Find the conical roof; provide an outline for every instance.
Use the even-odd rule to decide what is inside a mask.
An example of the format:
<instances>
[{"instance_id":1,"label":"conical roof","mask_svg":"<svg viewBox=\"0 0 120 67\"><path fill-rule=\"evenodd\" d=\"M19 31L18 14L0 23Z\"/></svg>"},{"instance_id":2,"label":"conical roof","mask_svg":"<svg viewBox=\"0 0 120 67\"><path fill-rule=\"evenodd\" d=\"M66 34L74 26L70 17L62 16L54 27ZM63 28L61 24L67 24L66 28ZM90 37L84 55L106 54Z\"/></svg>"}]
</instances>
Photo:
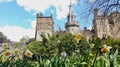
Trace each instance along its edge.
<instances>
[{"instance_id":1,"label":"conical roof","mask_svg":"<svg viewBox=\"0 0 120 67\"><path fill-rule=\"evenodd\" d=\"M69 12L67 18L68 21L67 22L65 25L65 27L75 26L79 27L79 23L76 21L75 17L76 17L73 9L71 3L69 7Z\"/></svg>"}]
</instances>

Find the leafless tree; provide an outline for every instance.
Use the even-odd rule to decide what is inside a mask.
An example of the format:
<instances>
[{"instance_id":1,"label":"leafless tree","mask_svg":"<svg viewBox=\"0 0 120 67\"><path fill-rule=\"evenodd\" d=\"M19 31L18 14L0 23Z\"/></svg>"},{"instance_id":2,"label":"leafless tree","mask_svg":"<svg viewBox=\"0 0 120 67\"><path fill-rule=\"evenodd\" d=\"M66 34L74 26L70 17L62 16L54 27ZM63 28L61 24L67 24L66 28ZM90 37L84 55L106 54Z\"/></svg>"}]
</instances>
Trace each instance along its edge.
<instances>
[{"instance_id":1,"label":"leafless tree","mask_svg":"<svg viewBox=\"0 0 120 67\"><path fill-rule=\"evenodd\" d=\"M80 3L84 1L84 2L86 2L85 5L86 8L84 8L82 13L79 13L80 14L80 16L82 15L83 18L86 18L84 20L86 20L86 24L88 24L87 22L89 22L89 20L91 20L91 14L93 18L93 13L95 8L99 9L99 10L101 13L108 13L109 14L112 13L113 11L120 11L120 0L77 0L78 1L78 6L82 6L79 4ZM79 8L80 10L81 8ZM79 10L78 10L80 12ZM86 6L87 6L87 7ZM79 15L78 16L79 16ZM90 23L89 24L90 24Z\"/></svg>"},{"instance_id":2,"label":"leafless tree","mask_svg":"<svg viewBox=\"0 0 120 67\"><path fill-rule=\"evenodd\" d=\"M101 12L106 13L111 13L113 11L120 11L120 0L86 0L87 4L89 4L89 7L87 9L89 10L86 10L90 12L90 13L94 11L95 8L98 8ZM83 0L78 0L78 3L81 1Z\"/></svg>"}]
</instances>

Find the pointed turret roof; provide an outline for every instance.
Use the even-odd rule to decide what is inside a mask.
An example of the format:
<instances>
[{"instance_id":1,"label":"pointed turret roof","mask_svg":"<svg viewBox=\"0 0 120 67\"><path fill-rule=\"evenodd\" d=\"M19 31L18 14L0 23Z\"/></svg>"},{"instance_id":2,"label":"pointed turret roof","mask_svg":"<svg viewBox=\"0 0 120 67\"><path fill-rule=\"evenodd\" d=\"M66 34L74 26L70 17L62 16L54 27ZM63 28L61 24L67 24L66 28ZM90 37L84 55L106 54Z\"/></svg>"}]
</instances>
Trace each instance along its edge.
<instances>
[{"instance_id":1,"label":"pointed turret roof","mask_svg":"<svg viewBox=\"0 0 120 67\"><path fill-rule=\"evenodd\" d=\"M75 16L76 18L72 5L70 0L69 11L67 18L68 21L67 22L65 25L65 27L74 26L75 26L79 27L79 23L76 21Z\"/></svg>"}]
</instances>

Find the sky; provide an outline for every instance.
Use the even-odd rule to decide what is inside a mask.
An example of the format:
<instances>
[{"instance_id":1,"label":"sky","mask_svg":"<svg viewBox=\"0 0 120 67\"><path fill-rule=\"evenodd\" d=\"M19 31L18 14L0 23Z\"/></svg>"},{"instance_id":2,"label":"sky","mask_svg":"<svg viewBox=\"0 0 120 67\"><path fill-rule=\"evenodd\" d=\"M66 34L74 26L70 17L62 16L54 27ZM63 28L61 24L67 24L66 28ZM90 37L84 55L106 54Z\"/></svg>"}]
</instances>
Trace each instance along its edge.
<instances>
[{"instance_id":1,"label":"sky","mask_svg":"<svg viewBox=\"0 0 120 67\"><path fill-rule=\"evenodd\" d=\"M65 26L64 28L66 21L67 23L67 15L69 11L70 0L0 0L0 32L2 32L6 37L12 41L18 41L22 38L25 37L34 38L35 36L36 19L36 14L39 13L43 13L44 16L50 16L52 12L54 23L54 30L58 30L60 26L63 29L61 30L65 30ZM82 20L84 19L80 17L83 16L80 14L84 13L84 8L86 8L86 4L84 2L84 0L83 0L79 3L78 4L77 0L73 0L72 1L71 0L73 7L76 14L76 19L79 23L80 25L80 29L84 29L82 28L86 26L86 27L91 28L92 23L91 25L92 20L88 22L89 21ZM96 1L94 0L88 0L91 2Z\"/></svg>"}]
</instances>

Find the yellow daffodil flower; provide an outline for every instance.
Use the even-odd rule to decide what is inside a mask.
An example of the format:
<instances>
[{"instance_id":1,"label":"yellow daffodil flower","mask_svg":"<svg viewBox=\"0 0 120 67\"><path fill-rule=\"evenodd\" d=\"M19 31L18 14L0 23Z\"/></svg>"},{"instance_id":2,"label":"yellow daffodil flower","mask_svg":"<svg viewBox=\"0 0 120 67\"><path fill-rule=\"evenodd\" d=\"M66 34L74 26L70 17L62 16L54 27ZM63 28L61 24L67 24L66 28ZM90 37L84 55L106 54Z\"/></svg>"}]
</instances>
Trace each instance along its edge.
<instances>
[{"instance_id":1,"label":"yellow daffodil flower","mask_svg":"<svg viewBox=\"0 0 120 67\"><path fill-rule=\"evenodd\" d=\"M105 53L109 52L112 47L104 45L103 44L103 48L101 48L101 52Z\"/></svg>"},{"instance_id":2,"label":"yellow daffodil flower","mask_svg":"<svg viewBox=\"0 0 120 67\"><path fill-rule=\"evenodd\" d=\"M8 44L6 43L4 43L3 46L3 48L8 48Z\"/></svg>"},{"instance_id":3,"label":"yellow daffodil flower","mask_svg":"<svg viewBox=\"0 0 120 67\"><path fill-rule=\"evenodd\" d=\"M16 57L15 55L15 60L21 60L22 58L22 56L18 55Z\"/></svg>"},{"instance_id":4,"label":"yellow daffodil flower","mask_svg":"<svg viewBox=\"0 0 120 67\"><path fill-rule=\"evenodd\" d=\"M8 50L3 54L7 57L11 56L11 54L10 50Z\"/></svg>"},{"instance_id":5,"label":"yellow daffodil flower","mask_svg":"<svg viewBox=\"0 0 120 67\"><path fill-rule=\"evenodd\" d=\"M17 55L19 54L19 49L17 47L14 51L14 54Z\"/></svg>"},{"instance_id":6,"label":"yellow daffodil flower","mask_svg":"<svg viewBox=\"0 0 120 67\"><path fill-rule=\"evenodd\" d=\"M57 41L58 45L61 41L59 40Z\"/></svg>"},{"instance_id":7,"label":"yellow daffodil flower","mask_svg":"<svg viewBox=\"0 0 120 67\"><path fill-rule=\"evenodd\" d=\"M29 50L26 50L25 55L28 57L32 57L33 53Z\"/></svg>"},{"instance_id":8,"label":"yellow daffodil flower","mask_svg":"<svg viewBox=\"0 0 120 67\"><path fill-rule=\"evenodd\" d=\"M95 44L90 44L90 48L93 48Z\"/></svg>"},{"instance_id":9,"label":"yellow daffodil flower","mask_svg":"<svg viewBox=\"0 0 120 67\"><path fill-rule=\"evenodd\" d=\"M81 40L82 38L83 37L79 34L75 36L77 37L76 38L77 42Z\"/></svg>"}]
</instances>

